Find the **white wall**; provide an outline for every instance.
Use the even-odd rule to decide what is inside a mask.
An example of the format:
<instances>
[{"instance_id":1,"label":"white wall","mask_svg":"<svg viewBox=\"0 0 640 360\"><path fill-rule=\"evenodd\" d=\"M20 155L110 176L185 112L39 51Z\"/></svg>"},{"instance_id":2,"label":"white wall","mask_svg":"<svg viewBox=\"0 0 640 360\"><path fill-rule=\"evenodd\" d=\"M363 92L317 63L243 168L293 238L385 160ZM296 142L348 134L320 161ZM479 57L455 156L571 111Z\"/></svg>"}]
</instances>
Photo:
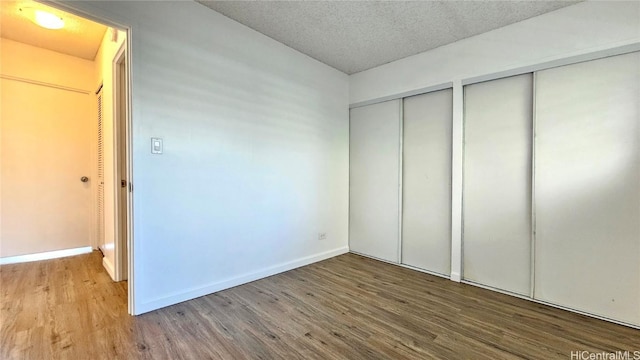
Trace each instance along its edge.
<instances>
[{"instance_id":1,"label":"white wall","mask_svg":"<svg viewBox=\"0 0 640 360\"><path fill-rule=\"evenodd\" d=\"M0 128L0 203L4 212L0 214L0 257L5 259L9 257L90 246L92 233L91 202L91 183L80 183L80 176L90 176L91 162L90 155L92 107L90 92L93 76L93 62L1 38L2 86Z\"/></svg>"},{"instance_id":2,"label":"white wall","mask_svg":"<svg viewBox=\"0 0 640 360\"><path fill-rule=\"evenodd\" d=\"M358 73L350 76L350 104L362 104L383 98L390 99L399 94L416 93L421 89L438 86L447 83L453 83L452 207L452 247L451 280L460 281L462 267L461 257L462 253L462 185L463 103L462 80L526 67L621 46L640 43L640 2L586 1L492 31Z\"/></svg>"},{"instance_id":3,"label":"white wall","mask_svg":"<svg viewBox=\"0 0 640 360\"><path fill-rule=\"evenodd\" d=\"M586 1L479 35L361 72L350 76L350 103L352 104L461 79L473 77L544 62L609 47L640 41L640 2L636 1L620 2L616 1Z\"/></svg>"},{"instance_id":4,"label":"white wall","mask_svg":"<svg viewBox=\"0 0 640 360\"><path fill-rule=\"evenodd\" d=\"M112 38L112 30L108 28L103 37L101 44L94 60L94 74L95 78L93 85L96 91L102 83L103 119L104 155L104 243L95 245L100 247L104 254L104 260L107 264L108 271L113 272L115 261L114 243L115 239L115 209L114 202L116 186L114 160L114 94L113 61L116 54L126 39L125 31L119 31L115 42ZM97 165L97 142L93 143L93 153L95 161ZM97 179L97 167L93 177ZM92 137L97 141L97 134ZM113 273L109 274L114 277Z\"/></svg>"},{"instance_id":5,"label":"white wall","mask_svg":"<svg viewBox=\"0 0 640 360\"><path fill-rule=\"evenodd\" d=\"M348 76L337 71L202 6L192 2L71 2L66 5L131 26L132 94L134 257L133 278L136 314L209 293L347 251L348 195ZM164 155L151 155L150 137L164 138ZM318 241L318 232L327 232L327 240Z\"/></svg>"}]
</instances>

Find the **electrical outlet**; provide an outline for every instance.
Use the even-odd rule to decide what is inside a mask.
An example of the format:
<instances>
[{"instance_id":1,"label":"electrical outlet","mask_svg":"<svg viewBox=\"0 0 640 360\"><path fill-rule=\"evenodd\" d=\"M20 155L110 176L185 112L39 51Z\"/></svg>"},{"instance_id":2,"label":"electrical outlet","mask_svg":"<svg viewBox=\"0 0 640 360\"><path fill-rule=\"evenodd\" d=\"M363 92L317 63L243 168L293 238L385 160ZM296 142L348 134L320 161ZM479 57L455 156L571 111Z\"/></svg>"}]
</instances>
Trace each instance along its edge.
<instances>
[{"instance_id":1,"label":"electrical outlet","mask_svg":"<svg viewBox=\"0 0 640 360\"><path fill-rule=\"evenodd\" d=\"M318 240L325 240L327 237L327 233L319 233L318 236Z\"/></svg>"}]
</instances>

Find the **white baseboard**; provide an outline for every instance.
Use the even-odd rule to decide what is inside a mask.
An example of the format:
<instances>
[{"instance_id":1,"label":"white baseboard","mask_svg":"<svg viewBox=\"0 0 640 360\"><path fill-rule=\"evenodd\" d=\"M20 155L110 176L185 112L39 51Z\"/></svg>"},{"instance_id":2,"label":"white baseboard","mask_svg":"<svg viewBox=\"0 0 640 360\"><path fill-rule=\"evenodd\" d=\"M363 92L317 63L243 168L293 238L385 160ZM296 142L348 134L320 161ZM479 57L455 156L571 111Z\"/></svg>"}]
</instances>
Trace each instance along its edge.
<instances>
[{"instance_id":1,"label":"white baseboard","mask_svg":"<svg viewBox=\"0 0 640 360\"><path fill-rule=\"evenodd\" d=\"M32 254L28 254L8 257L4 257L0 258L0 265L20 263L44 260L59 258L64 257L73 256L82 254L91 253L93 250L91 246L86 246L88 247L84 247L44 252Z\"/></svg>"},{"instance_id":2,"label":"white baseboard","mask_svg":"<svg viewBox=\"0 0 640 360\"><path fill-rule=\"evenodd\" d=\"M109 275L110 275L111 279L115 281L115 273L114 266L110 260L105 256L104 258L103 256L103 266L106 270Z\"/></svg>"},{"instance_id":3,"label":"white baseboard","mask_svg":"<svg viewBox=\"0 0 640 360\"><path fill-rule=\"evenodd\" d=\"M455 282L461 282L461 274L457 272L452 272L450 276L450 280L454 281Z\"/></svg>"},{"instance_id":4,"label":"white baseboard","mask_svg":"<svg viewBox=\"0 0 640 360\"><path fill-rule=\"evenodd\" d=\"M348 246L309 256L273 266L254 272L213 283L200 287L173 294L168 296L159 298L140 304L135 304L135 311L134 315L138 315L189 300L233 287L257 280L283 272L324 260L333 257L344 254L348 252Z\"/></svg>"}]
</instances>

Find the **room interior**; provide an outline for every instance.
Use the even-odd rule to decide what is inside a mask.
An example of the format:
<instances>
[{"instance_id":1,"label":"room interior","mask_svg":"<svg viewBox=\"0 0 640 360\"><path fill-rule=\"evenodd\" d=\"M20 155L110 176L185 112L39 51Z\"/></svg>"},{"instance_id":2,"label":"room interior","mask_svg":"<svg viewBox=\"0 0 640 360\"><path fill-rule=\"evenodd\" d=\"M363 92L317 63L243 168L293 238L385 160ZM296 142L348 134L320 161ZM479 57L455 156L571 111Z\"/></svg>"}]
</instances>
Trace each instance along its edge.
<instances>
[{"instance_id":1,"label":"room interior","mask_svg":"<svg viewBox=\"0 0 640 360\"><path fill-rule=\"evenodd\" d=\"M3 132L6 140L3 144L2 173L3 222L0 265L51 257L83 254L98 248L104 255L104 267L116 281L115 226L114 210L117 204L114 197L120 182L116 181L115 164L116 109L113 59L126 40L125 32L36 2L22 1L2 2L2 78L5 96L3 100ZM65 18L60 29L51 29L36 22L38 12L55 15L53 20Z\"/></svg>"},{"instance_id":2,"label":"room interior","mask_svg":"<svg viewBox=\"0 0 640 360\"><path fill-rule=\"evenodd\" d=\"M149 339L150 329L186 315L186 326L202 322L218 308L253 309L261 314L245 330L263 340L243 342L244 349L216 353L218 357L285 356L285 349L265 350L263 336L280 336L262 328L277 324L278 296L314 315L317 306L344 306L342 315L373 306L373 315L360 323L370 326L391 313L403 318L397 335L366 336L366 347L347 349L324 312L316 312L320 326L306 321L282 329L331 346L310 349L353 353L365 357L448 358L461 350L445 341L443 320L464 326L479 321L464 312L486 317L503 308L507 318L552 326L571 334L557 349L583 344L588 351L632 350L640 325L640 105L640 2L466 2L421 4L417 2L166 2L56 1L50 5L121 30L128 56L130 166L128 283L116 285L97 275L109 298L129 297L117 307L138 337L131 351L177 351L168 343ZM489 348L467 356L507 357L500 344L537 352L531 357L549 357L550 352L507 340L510 336L530 336L530 341L544 343L541 327L525 335L512 323L489 323L496 331L479 340ZM405 336L419 328L434 333L433 342L415 344L422 353L405 353L384 342L385 336ZM419 305L423 313L399 310L387 300L405 292L414 298L446 305L438 311ZM2 69L9 68L17 45L2 39ZM22 264L0 266L3 282ZM319 284L304 291L291 285L307 282ZM3 190L2 225L9 224ZM298 300L317 293L331 300ZM213 333L193 329L195 339ZM346 275L323 280L340 269ZM272 299L256 300L256 294L269 294ZM279 285L298 295L288 298ZM111 59L122 43L112 45ZM434 323L417 319L432 315Z\"/></svg>"}]
</instances>

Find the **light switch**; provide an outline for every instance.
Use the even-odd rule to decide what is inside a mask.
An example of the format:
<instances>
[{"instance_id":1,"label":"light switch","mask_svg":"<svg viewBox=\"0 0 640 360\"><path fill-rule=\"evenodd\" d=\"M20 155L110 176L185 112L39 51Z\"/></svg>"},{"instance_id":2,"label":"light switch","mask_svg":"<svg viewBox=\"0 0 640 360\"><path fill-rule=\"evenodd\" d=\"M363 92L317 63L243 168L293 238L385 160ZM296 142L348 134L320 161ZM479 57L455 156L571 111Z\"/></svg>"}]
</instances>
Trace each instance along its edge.
<instances>
[{"instance_id":1,"label":"light switch","mask_svg":"<svg viewBox=\"0 0 640 360\"><path fill-rule=\"evenodd\" d=\"M151 153L154 154L162 154L163 152L163 139L161 138L151 138Z\"/></svg>"}]
</instances>

